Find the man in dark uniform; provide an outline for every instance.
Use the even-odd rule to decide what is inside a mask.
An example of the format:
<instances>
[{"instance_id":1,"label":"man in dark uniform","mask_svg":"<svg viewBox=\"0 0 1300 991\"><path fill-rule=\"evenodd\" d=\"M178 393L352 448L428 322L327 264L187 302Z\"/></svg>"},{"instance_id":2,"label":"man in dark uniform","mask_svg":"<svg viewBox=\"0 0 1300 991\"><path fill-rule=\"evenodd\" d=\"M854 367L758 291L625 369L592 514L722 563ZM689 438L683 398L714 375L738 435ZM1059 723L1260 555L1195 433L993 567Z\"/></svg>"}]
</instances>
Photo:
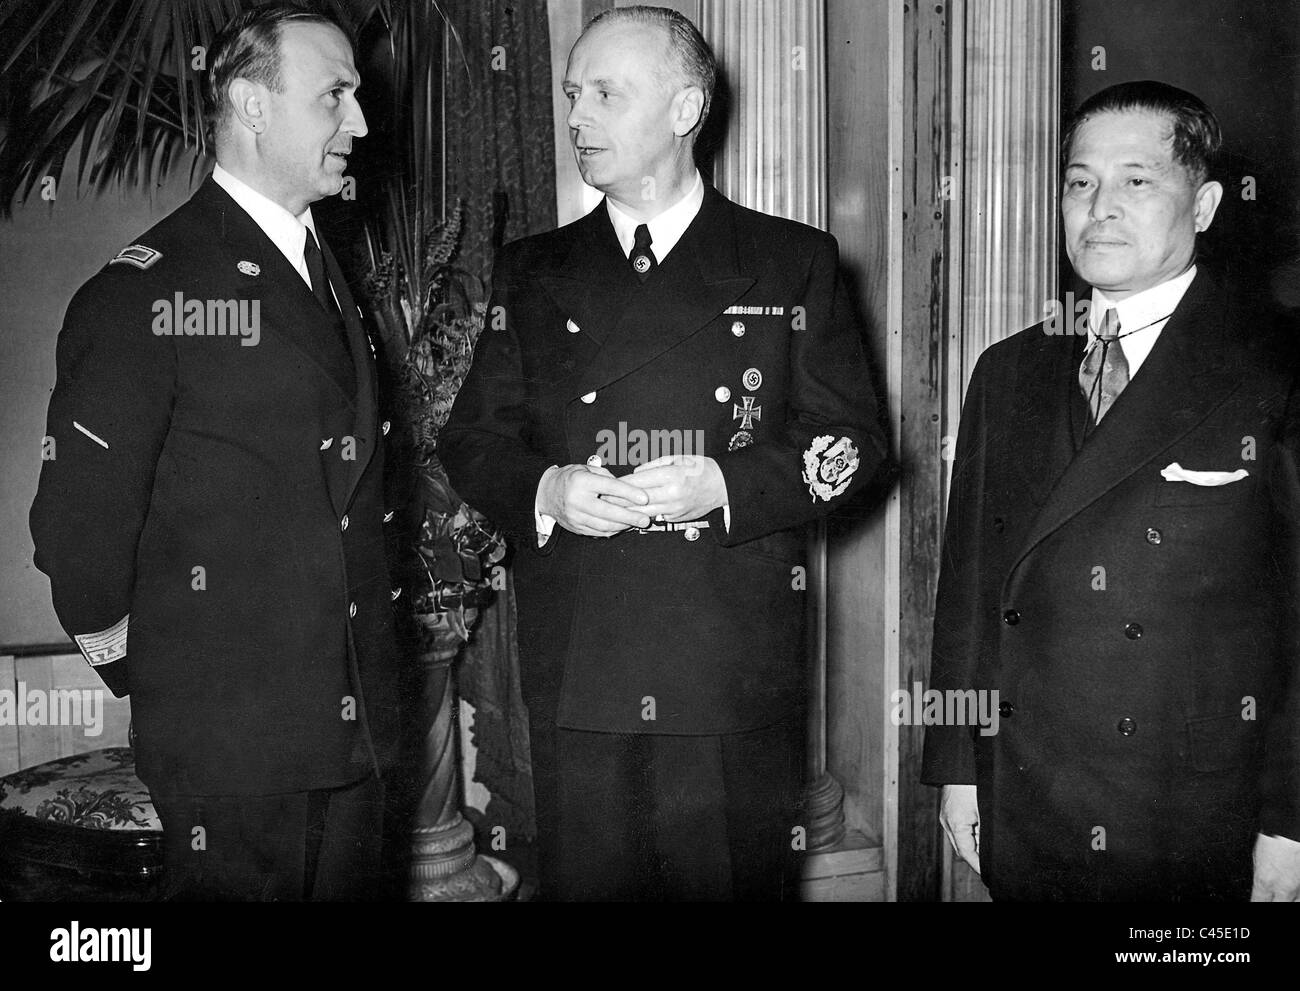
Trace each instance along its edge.
<instances>
[{"instance_id":1,"label":"man in dark uniform","mask_svg":"<svg viewBox=\"0 0 1300 991\"><path fill-rule=\"evenodd\" d=\"M240 15L223 30L211 50L206 95L218 166L190 201L123 250L72 299L58 343L57 380L47 420L56 455L45 463L31 517L38 567L48 574L59 620L115 695L131 694L138 774L150 789L164 828L167 873L175 896L232 899L352 899L375 894L383 795L380 773L391 758L396 730L393 625L383 534L387 515L381 492L385 424L378 421L373 353L337 264L315 228L309 204L340 190L352 141L366 133L350 41L336 24L288 5L271 4Z\"/></svg>"},{"instance_id":2,"label":"man in dark uniform","mask_svg":"<svg viewBox=\"0 0 1300 991\"><path fill-rule=\"evenodd\" d=\"M943 787L941 821L955 849L982 875L995 900L1294 900L1300 892L1300 679L1297 675L1300 479L1297 475L1296 345L1271 317L1244 301L1196 259L1196 236L1211 224L1223 189L1209 174L1221 134L1213 113L1195 96L1159 82L1112 86L1086 101L1067 134L1062 209L1068 257L1092 290L1089 304L995 344L980 357L966 398L954 465L935 619L932 690L996 692L1000 715L996 734L951 724L927 730L922 780Z\"/></svg>"},{"instance_id":3,"label":"man in dark uniform","mask_svg":"<svg viewBox=\"0 0 1300 991\"><path fill-rule=\"evenodd\" d=\"M838 506L866 483L886 454L860 333L839 280L836 242L820 231L739 208L701 181L692 153L714 91L714 58L693 24L671 10L630 6L595 18L570 54L565 79L571 139L583 178L607 199L585 218L556 231L508 245L498 258L489 313L474 363L440 441L440 454L456 491L506 529L515 541L521 665L531 724L543 889L560 899L771 899L790 893L784 874L798 840L789 806L801 769L804 592L802 524Z\"/></svg>"}]
</instances>

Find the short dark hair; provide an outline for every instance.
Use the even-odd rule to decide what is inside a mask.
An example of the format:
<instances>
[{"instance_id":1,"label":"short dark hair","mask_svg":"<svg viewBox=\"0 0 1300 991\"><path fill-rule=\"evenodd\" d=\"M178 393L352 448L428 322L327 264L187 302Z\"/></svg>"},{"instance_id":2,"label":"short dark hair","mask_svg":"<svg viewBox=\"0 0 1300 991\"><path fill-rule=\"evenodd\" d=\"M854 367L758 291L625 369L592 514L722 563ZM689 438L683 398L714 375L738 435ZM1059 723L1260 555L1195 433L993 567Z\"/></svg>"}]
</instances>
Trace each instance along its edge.
<instances>
[{"instance_id":1,"label":"short dark hair","mask_svg":"<svg viewBox=\"0 0 1300 991\"><path fill-rule=\"evenodd\" d=\"M1087 120L1104 113L1146 112L1166 117L1170 120L1173 157L1187 172L1194 186L1198 187L1214 174L1222 141L1222 133L1217 117L1204 102L1191 93L1155 79L1116 84L1100 91L1082 104L1066 128L1062 141L1062 165L1068 165L1072 143L1079 129Z\"/></svg>"},{"instance_id":2,"label":"short dark hair","mask_svg":"<svg viewBox=\"0 0 1300 991\"><path fill-rule=\"evenodd\" d=\"M632 23L663 27L668 35L669 49L679 75L689 85L698 86L704 93L704 103L697 126L697 134L709 116L717 81L717 62L713 51L694 23L673 8L645 5L611 8L597 15L588 23L583 33L602 23Z\"/></svg>"},{"instance_id":3,"label":"short dark hair","mask_svg":"<svg viewBox=\"0 0 1300 991\"><path fill-rule=\"evenodd\" d=\"M257 6L238 14L222 28L210 46L203 95L205 138L213 146L221 126L231 108L226 88L232 80L241 77L264 85L273 92L280 92L282 84L280 35L284 25L290 23L317 23L335 27L351 39L345 27L327 15L299 4L275 1Z\"/></svg>"}]
</instances>

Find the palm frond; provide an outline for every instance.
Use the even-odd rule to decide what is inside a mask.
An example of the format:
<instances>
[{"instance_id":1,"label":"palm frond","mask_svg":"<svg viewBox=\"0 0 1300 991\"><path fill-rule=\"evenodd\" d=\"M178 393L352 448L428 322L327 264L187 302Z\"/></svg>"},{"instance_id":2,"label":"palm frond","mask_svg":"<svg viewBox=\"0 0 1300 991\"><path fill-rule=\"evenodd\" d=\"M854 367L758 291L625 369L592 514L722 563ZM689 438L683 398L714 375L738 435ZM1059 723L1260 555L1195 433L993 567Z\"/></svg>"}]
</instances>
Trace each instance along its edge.
<instances>
[{"instance_id":1,"label":"palm frond","mask_svg":"<svg viewBox=\"0 0 1300 991\"><path fill-rule=\"evenodd\" d=\"M77 187L101 187L119 180L160 183L187 151L206 153L201 90L207 61L201 58L222 26L243 9L257 5L250 0L0 0L0 71L7 76L0 118L7 124L0 145L0 215L5 215L47 175L60 176L66 163L71 166ZM373 17L392 18L390 0L321 0L319 5L355 32ZM68 155L79 147L78 159L68 162Z\"/></svg>"}]
</instances>

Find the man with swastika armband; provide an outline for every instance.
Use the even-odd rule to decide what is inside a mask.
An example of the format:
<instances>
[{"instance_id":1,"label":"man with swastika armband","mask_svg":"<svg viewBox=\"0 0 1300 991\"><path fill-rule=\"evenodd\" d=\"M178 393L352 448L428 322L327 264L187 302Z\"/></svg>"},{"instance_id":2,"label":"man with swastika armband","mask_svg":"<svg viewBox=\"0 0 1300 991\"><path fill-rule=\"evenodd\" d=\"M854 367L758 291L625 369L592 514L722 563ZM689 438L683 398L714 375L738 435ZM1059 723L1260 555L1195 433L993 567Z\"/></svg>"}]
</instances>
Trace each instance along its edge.
<instances>
[{"instance_id":1,"label":"man with swastika armband","mask_svg":"<svg viewBox=\"0 0 1300 991\"><path fill-rule=\"evenodd\" d=\"M529 711L543 895L558 900L773 900L792 895L793 800L800 783L804 662L803 524L840 506L872 478L886 451L858 324L839 281L837 244L821 231L738 207L704 182L694 164L694 144L713 100L714 56L692 23L664 7L614 8L592 21L571 52L565 75L569 133L581 175L606 198L584 219L506 246L497 258L487 327L440 443L440 455L456 490L514 540L521 671Z\"/></svg>"},{"instance_id":2,"label":"man with swastika armband","mask_svg":"<svg viewBox=\"0 0 1300 991\"><path fill-rule=\"evenodd\" d=\"M67 311L57 348L57 379L47 419L58 454L44 466L31 516L37 566L49 576L57 617L114 694L131 696L137 772L148 787L163 827L167 893L172 898L228 900L355 900L379 895L384 772L397 748L396 650L384 531L392 525L382 486L386 423L378 413L375 356L341 272L312 217L311 203L340 191L352 142L366 134L351 43L339 25L294 5L272 3L242 13L223 29L210 49L204 101L218 166L189 201L117 255L76 294Z\"/></svg>"}]
</instances>

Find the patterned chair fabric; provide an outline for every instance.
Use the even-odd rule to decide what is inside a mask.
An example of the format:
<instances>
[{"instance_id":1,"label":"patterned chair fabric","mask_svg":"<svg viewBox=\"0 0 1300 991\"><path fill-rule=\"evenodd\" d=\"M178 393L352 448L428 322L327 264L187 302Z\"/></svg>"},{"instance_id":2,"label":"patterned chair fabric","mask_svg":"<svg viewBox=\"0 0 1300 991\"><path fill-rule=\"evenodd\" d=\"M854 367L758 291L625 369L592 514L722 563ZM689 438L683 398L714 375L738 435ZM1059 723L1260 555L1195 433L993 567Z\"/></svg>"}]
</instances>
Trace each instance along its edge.
<instances>
[{"instance_id":1,"label":"patterned chair fabric","mask_svg":"<svg viewBox=\"0 0 1300 991\"><path fill-rule=\"evenodd\" d=\"M119 747L66 757L14 773L0 779L0 813L28 816L35 820L97 830L162 830L146 787L135 775L133 754L130 748Z\"/></svg>"}]
</instances>

